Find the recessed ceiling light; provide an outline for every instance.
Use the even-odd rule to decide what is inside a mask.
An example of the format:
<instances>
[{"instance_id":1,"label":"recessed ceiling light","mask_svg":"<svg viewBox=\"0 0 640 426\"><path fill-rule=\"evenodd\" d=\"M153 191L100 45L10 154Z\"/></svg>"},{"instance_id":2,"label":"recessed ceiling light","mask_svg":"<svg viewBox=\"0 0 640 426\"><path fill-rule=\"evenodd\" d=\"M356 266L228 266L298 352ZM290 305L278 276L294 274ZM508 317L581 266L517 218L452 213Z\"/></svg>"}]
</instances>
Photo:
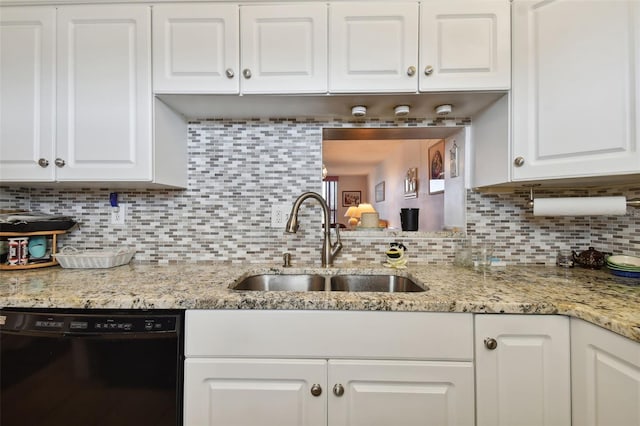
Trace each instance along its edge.
<instances>
[{"instance_id":1,"label":"recessed ceiling light","mask_svg":"<svg viewBox=\"0 0 640 426\"><path fill-rule=\"evenodd\" d=\"M408 115L410 111L410 107L407 105L399 105L394 108L394 112L397 117L403 117Z\"/></svg>"},{"instance_id":2,"label":"recessed ceiling light","mask_svg":"<svg viewBox=\"0 0 640 426\"><path fill-rule=\"evenodd\" d=\"M446 115L452 112L452 105L448 104L444 104L436 107L435 110L436 114L442 116Z\"/></svg>"},{"instance_id":3,"label":"recessed ceiling light","mask_svg":"<svg viewBox=\"0 0 640 426\"><path fill-rule=\"evenodd\" d=\"M366 106L353 106L351 112L352 112L352 116L357 117L364 117L366 114L367 110Z\"/></svg>"}]
</instances>

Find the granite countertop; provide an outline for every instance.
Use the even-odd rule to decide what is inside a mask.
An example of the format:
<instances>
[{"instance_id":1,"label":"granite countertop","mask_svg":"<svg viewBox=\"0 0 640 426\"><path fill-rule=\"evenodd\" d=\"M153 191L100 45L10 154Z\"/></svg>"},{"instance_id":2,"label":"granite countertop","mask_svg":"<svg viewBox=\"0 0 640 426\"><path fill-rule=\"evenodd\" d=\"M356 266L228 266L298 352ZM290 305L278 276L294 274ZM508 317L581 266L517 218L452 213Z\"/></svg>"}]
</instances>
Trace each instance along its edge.
<instances>
[{"instance_id":1,"label":"granite countertop","mask_svg":"<svg viewBox=\"0 0 640 426\"><path fill-rule=\"evenodd\" d=\"M567 269L539 266L516 266L492 269L486 272L449 265L411 265L405 270L392 270L376 265L352 265L324 269L317 267L297 267L285 268L260 265L208 264L151 265L131 264L109 269L65 269L55 267L32 270L0 272L0 307L161 309L166 308L201 309L301 309L408 311L536 314L560 314L580 318L640 342L640 280L617 277L604 270ZM229 290L229 285L246 276L265 273L325 273L330 274L382 272L408 276L427 287L427 291L419 293L271 292L250 292Z\"/></svg>"}]
</instances>

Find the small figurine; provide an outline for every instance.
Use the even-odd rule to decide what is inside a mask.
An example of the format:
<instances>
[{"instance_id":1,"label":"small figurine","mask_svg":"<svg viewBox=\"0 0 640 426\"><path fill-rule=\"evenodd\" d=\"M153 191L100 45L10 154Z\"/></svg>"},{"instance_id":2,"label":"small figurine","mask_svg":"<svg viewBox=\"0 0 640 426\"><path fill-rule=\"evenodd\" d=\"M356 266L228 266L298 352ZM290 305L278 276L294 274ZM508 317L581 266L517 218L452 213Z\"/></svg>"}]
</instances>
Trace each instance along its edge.
<instances>
[{"instance_id":1,"label":"small figurine","mask_svg":"<svg viewBox=\"0 0 640 426\"><path fill-rule=\"evenodd\" d=\"M394 242L390 243L390 247L385 253L387 258L384 266L396 269L402 269L406 268L407 260L405 256L406 247L401 243Z\"/></svg>"}]
</instances>

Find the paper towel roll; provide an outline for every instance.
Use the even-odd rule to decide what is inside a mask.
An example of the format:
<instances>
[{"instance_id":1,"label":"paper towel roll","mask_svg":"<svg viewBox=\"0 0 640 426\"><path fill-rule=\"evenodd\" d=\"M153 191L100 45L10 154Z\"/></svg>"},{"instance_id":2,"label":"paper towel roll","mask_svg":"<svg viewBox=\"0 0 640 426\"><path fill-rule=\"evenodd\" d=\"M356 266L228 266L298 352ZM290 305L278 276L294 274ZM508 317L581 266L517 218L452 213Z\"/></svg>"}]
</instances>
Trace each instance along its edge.
<instances>
[{"instance_id":1,"label":"paper towel roll","mask_svg":"<svg viewBox=\"0 0 640 426\"><path fill-rule=\"evenodd\" d=\"M534 216L584 216L607 215L626 215L626 197L622 196L609 196L607 197L574 197L552 198L536 198L534 201L534 208L533 212Z\"/></svg>"}]
</instances>

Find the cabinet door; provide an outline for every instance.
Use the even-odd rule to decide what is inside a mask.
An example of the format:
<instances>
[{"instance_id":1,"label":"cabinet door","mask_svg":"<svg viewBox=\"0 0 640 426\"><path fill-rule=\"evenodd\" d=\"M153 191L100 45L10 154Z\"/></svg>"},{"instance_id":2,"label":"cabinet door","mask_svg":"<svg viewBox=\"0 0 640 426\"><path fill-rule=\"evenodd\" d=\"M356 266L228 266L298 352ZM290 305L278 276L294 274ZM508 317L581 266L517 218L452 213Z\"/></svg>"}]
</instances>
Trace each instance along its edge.
<instances>
[{"instance_id":1,"label":"cabinet door","mask_svg":"<svg viewBox=\"0 0 640 426\"><path fill-rule=\"evenodd\" d=\"M511 59L510 50L510 3L506 0L464 1L437 0L422 2L421 7L420 44L420 91L448 90L501 89L506 90L510 88Z\"/></svg>"},{"instance_id":2,"label":"cabinet door","mask_svg":"<svg viewBox=\"0 0 640 426\"><path fill-rule=\"evenodd\" d=\"M49 7L3 7L0 12L0 181L50 181L54 179L55 114L55 8ZM44 167L37 162L41 159L51 164Z\"/></svg>"},{"instance_id":3,"label":"cabinet door","mask_svg":"<svg viewBox=\"0 0 640 426\"><path fill-rule=\"evenodd\" d=\"M285 8L281 5L251 5L241 6L240 14L242 65L242 93L323 93L327 91L327 6L323 3L316 4L287 4Z\"/></svg>"},{"instance_id":4,"label":"cabinet door","mask_svg":"<svg viewBox=\"0 0 640 426\"><path fill-rule=\"evenodd\" d=\"M185 362L184 414L184 425L213 426L327 426L326 388L326 360L215 359L199 358L188 358ZM321 393L316 396L311 394L313 385L319 385Z\"/></svg>"},{"instance_id":5,"label":"cabinet door","mask_svg":"<svg viewBox=\"0 0 640 426\"><path fill-rule=\"evenodd\" d=\"M417 68L418 62L418 2L399 2L389 3L367 2L365 7L362 3L346 2L342 3L331 3L329 7L329 39L330 71L329 92L416 92L418 84Z\"/></svg>"},{"instance_id":6,"label":"cabinet door","mask_svg":"<svg viewBox=\"0 0 640 426\"><path fill-rule=\"evenodd\" d=\"M474 425L474 400L473 367L472 362L365 361L329 360L329 425L334 426L419 426Z\"/></svg>"},{"instance_id":7,"label":"cabinet door","mask_svg":"<svg viewBox=\"0 0 640 426\"><path fill-rule=\"evenodd\" d=\"M640 114L638 69L640 65L640 3L634 0L609 1L603 0L519 0L513 2L513 108L512 161L520 157L524 164L513 167L513 180L522 181L537 179L638 173L640 169Z\"/></svg>"},{"instance_id":8,"label":"cabinet door","mask_svg":"<svg viewBox=\"0 0 640 426\"><path fill-rule=\"evenodd\" d=\"M551 426L571 425L569 322L568 318L559 316L527 315L476 315L476 388L477 426L514 426L518 425Z\"/></svg>"},{"instance_id":9,"label":"cabinet door","mask_svg":"<svg viewBox=\"0 0 640 426\"><path fill-rule=\"evenodd\" d=\"M153 90L157 93L239 93L239 24L238 6L234 4L188 4L166 5L153 5Z\"/></svg>"},{"instance_id":10,"label":"cabinet door","mask_svg":"<svg viewBox=\"0 0 640 426\"><path fill-rule=\"evenodd\" d=\"M142 5L111 5L107 6L61 6L58 10L58 109L57 155L65 164L57 169L58 180L64 181L85 180L132 180L149 181L151 177L152 142L151 137L151 68L150 64L151 48L150 7Z\"/></svg>"},{"instance_id":11,"label":"cabinet door","mask_svg":"<svg viewBox=\"0 0 640 426\"><path fill-rule=\"evenodd\" d=\"M571 319L571 336L573 419L574 425L591 426L636 426L640 424L640 344L591 324L575 319Z\"/></svg>"}]
</instances>

